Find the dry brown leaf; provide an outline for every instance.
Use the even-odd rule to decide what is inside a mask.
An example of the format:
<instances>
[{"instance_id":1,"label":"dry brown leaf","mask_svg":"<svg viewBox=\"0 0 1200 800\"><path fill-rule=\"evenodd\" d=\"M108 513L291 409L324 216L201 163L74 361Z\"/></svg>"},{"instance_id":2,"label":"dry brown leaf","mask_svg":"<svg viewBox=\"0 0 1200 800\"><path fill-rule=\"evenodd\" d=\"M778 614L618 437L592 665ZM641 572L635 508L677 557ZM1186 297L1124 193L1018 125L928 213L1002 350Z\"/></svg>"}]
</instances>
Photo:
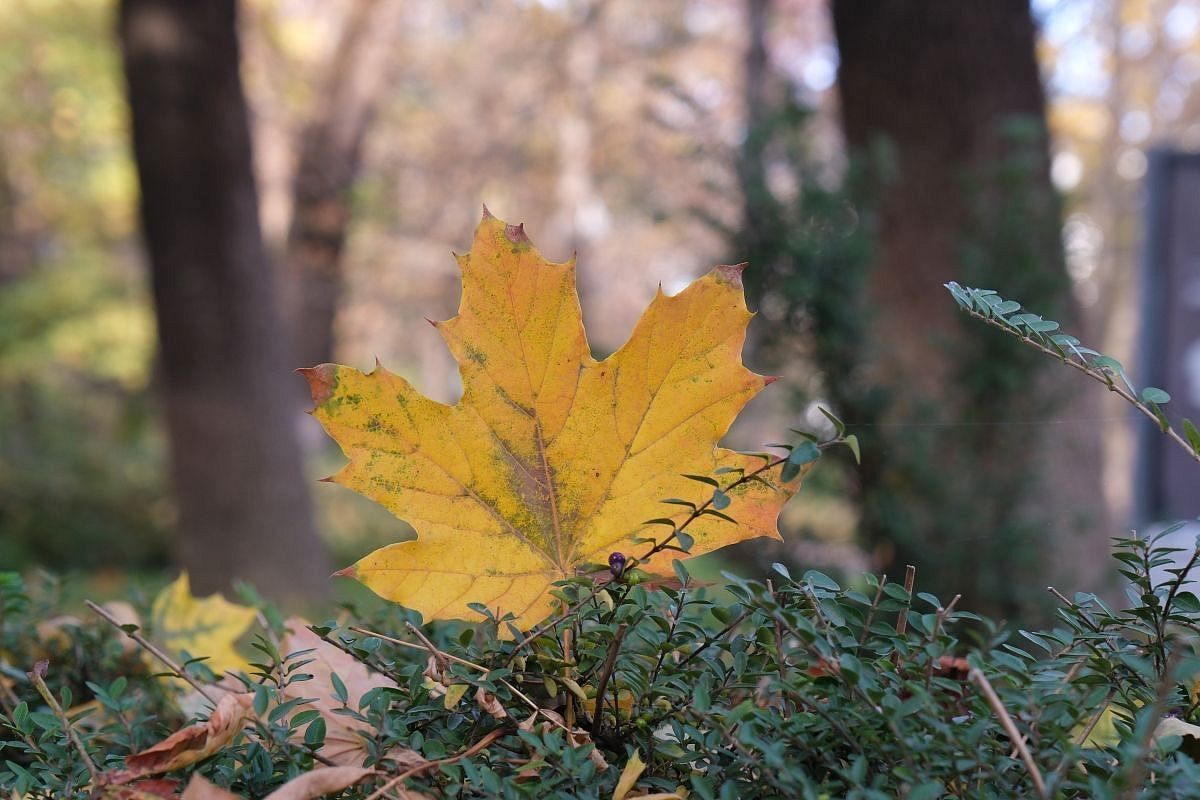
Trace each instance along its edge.
<instances>
[{"instance_id":1,"label":"dry brown leaf","mask_svg":"<svg viewBox=\"0 0 1200 800\"><path fill-rule=\"evenodd\" d=\"M288 633L281 644L285 653L309 651L297 657L296 661L309 661L298 670L313 676L312 680L289 684L283 691L287 699L305 697L315 701L304 707L318 710L326 724L326 736L321 755L340 766L361 767L366 755L365 740L358 732L369 731L369 726L351 716L336 712L343 706L334 694L331 675L336 674L346 688L348 707L357 711L361 697L372 689L397 686L390 678L369 670L363 664L309 630L307 621L293 616L284 623ZM427 761L416 752L405 748L395 748L386 756L398 763L416 766ZM297 741L303 740L302 729L296 732Z\"/></svg>"},{"instance_id":2,"label":"dry brown leaf","mask_svg":"<svg viewBox=\"0 0 1200 800\"><path fill-rule=\"evenodd\" d=\"M128 785L101 787L100 800L161 800L165 798L176 798L179 782L174 780L166 779L148 779L136 781Z\"/></svg>"},{"instance_id":3,"label":"dry brown leaf","mask_svg":"<svg viewBox=\"0 0 1200 800\"><path fill-rule=\"evenodd\" d=\"M232 793L213 784L194 772L180 799L181 800L245 800L240 796Z\"/></svg>"},{"instance_id":4,"label":"dry brown leaf","mask_svg":"<svg viewBox=\"0 0 1200 800\"><path fill-rule=\"evenodd\" d=\"M375 770L368 768L343 766L317 769L296 777L266 797L265 800L312 800L330 792L340 791L374 774Z\"/></svg>"},{"instance_id":5,"label":"dry brown leaf","mask_svg":"<svg viewBox=\"0 0 1200 800\"><path fill-rule=\"evenodd\" d=\"M212 755L230 742L241 729L252 712L253 693L225 694L219 701L208 720L188 726L149 748L126 758L126 769L108 773L108 784L123 784L143 776L176 770L196 763Z\"/></svg>"},{"instance_id":6,"label":"dry brown leaf","mask_svg":"<svg viewBox=\"0 0 1200 800\"><path fill-rule=\"evenodd\" d=\"M476 692L475 699L480 708L492 716L497 719L504 719L508 717L507 712L494 694L487 692L483 687L479 687Z\"/></svg>"},{"instance_id":7,"label":"dry brown leaf","mask_svg":"<svg viewBox=\"0 0 1200 800\"><path fill-rule=\"evenodd\" d=\"M518 724L518 728L531 732L535 731L544 733L552 727L562 730L566 729L565 719L557 712L547 709L542 709L535 712L528 718ZM571 746L576 748L593 743L588 732L580 728L575 728L569 732L567 739ZM600 772L607 770L609 766L598 748L593 748L589 754L589 758ZM553 727L549 721L536 722L540 718L544 720L549 717L559 724Z\"/></svg>"}]
</instances>

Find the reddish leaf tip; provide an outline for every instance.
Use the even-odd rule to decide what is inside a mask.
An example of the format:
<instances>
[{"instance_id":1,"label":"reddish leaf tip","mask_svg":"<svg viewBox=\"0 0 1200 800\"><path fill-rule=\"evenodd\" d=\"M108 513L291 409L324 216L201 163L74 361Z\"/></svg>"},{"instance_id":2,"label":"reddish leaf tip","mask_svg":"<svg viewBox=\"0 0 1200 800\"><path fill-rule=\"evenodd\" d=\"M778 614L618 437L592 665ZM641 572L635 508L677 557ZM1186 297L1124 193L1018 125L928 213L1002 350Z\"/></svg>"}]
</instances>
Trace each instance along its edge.
<instances>
[{"instance_id":1,"label":"reddish leaf tip","mask_svg":"<svg viewBox=\"0 0 1200 800\"><path fill-rule=\"evenodd\" d=\"M743 262L735 265L721 265L716 268L721 278L738 288L742 288L742 274L748 265L748 262Z\"/></svg>"},{"instance_id":2,"label":"reddish leaf tip","mask_svg":"<svg viewBox=\"0 0 1200 800\"><path fill-rule=\"evenodd\" d=\"M332 573L331 577L338 577L357 578L356 565L353 564L342 569Z\"/></svg>"},{"instance_id":3,"label":"reddish leaf tip","mask_svg":"<svg viewBox=\"0 0 1200 800\"><path fill-rule=\"evenodd\" d=\"M766 375L768 376L763 376L764 384L769 385L779 380L783 376L773 375Z\"/></svg>"},{"instance_id":4,"label":"reddish leaf tip","mask_svg":"<svg viewBox=\"0 0 1200 800\"><path fill-rule=\"evenodd\" d=\"M485 220L490 219L494 219L495 217L490 211L485 202L482 205L482 219Z\"/></svg>"},{"instance_id":5,"label":"reddish leaf tip","mask_svg":"<svg viewBox=\"0 0 1200 800\"><path fill-rule=\"evenodd\" d=\"M432 319L428 317L424 317L425 321L435 328L439 327L439 322Z\"/></svg>"},{"instance_id":6,"label":"reddish leaf tip","mask_svg":"<svg viewBox=\"0 0 1200 800\"><path fill-rule=\"evenodd\" d=\"M334 476L326 476L318 479L318 482L334 483Z\"/></svg>"},{"instance_id":7,"label":"reddish leaf tip","mask_svg":"<svg viewBox=\"0 0 1200 800\"><path fill-rule=\"evenodd\" d=\"M505 235L508 240L514 244L528 244L530 241L524 230L523 223L515 225L510 224L505 226Z\"/></svg>"},{"instance_id":8,"label":"reddish leaf tip","mask_svg":"<svg viewBox=\"0 0 1200 800\"><path fill-rule=\"evenodd\" d=\"M310 368L303 368L295 370L308 381L310 392L315 406L322 406L332 395L336 386L335 373L335 365L326 363Z\"/></svg>"}]
</instances>

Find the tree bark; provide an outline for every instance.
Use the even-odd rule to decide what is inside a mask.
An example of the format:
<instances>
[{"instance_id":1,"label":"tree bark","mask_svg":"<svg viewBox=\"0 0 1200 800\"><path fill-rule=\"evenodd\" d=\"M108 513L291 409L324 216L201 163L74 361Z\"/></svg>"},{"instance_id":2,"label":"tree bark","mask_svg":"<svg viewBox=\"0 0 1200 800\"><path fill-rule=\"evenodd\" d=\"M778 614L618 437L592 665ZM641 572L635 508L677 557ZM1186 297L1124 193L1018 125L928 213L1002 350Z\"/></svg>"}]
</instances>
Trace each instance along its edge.
<instances>
[{"instance_id":1,"label":"tree bark","mask_svg":"<svg viewBox=\"0 0 1200 800\"><path fill-rule=\"evenodd\" d=\"M249 579L264 593L279 598L324 592L329 568L326 552L315 531L295 430L288 384L292 379L259 224L245 101L240 79L235 0L121 0L119 23L141 195L141 211L159 329L162 393L170 445L172 479L178 511L177 554L199 592L227 586L233 578Z\"/></svg>"},{"instance_id":2,"label":"tree bark","mask_svg":"<svg viewBox=\"0 0 1200 800\"><path fill-rule=\"evenodd\" d=\"M1002 160L1011 150L1003 131L1005 121L1017 117L1038 121L1044 130L1045 100L1035 56L1035 31L1026 0L990 0L984 3L965 3L954 0L832 0L833 19L840 56L838 79L843 127L849 147L860 152L883 141L892 148L896 176L884 205L879 258L872 290L880 305L879 340L903 343L895 351L897 371L930 387L945 379L936 366L946 359L928 360L931 333L952 334L958 318L954 304L944 302L942 284L960 274L957 249L971 205L966 198L966 181ZM1040 243L1048 269L1061 270L1062 258L1056 239ZM1051 196L1045 150L1041 152L1039 193Z\"/></svg>"},{"instance_id":3,"label":"tree bark","mask_svg":"<svg viewBox=\"0 0 1200 800\"><path fill-rule=\"evenodd\" d=\"M1105 575L1107 527L1100 485L1100 439L1085 418L1095 415L1096 399L1064 373L1041 373L1054 365L1020 360L1019 347L979 337L968 328L941 285L950 279L977 281L1068 325L1079 316L1069 301L1060 240L1060 206L1049 179L1044 93L1035 56L1036 32L1027 0L990 0L974 4L953 0L832 0L833 22L840 52L839 85L844 132L851 150L860 153L885 145L895 172L882 200L879 249L869 286L872 314L870 379L893 388L886 423L895 425L936 418L954 425L913 426L894 443L898 451L923 436L942 476L926 485L956 480L974 469L969 496L958 499L967 515L954 530L925 525L933 539L897 547L890 566L900 570L905 562L956 547L966 566L958 580L1013 582L1019 557L1027 580L1048 568L1071 585L1097 585ZM997 525L1034 527L1053 552L1022 555L989 539ZM1078 425L1004 426L1002 420L1083 417ZM876 537L882 538L897 507L875 513ZM1066 406L1037 406L1035 398L1077 396ZM1017 471L1042 471L1035 487L1011 477ZM877 480L897 482L884 471Z\"/></svg>"},{"instance_id":4,"label":"tree bark","mask_svg":"<svg viewBox=\"0 0 1200 800\"><path fill-rule=\"evenodd\" d=\"M331 62L318 107L303 131L293 187L293 213L287 241L284 305L297 362L307 367L333 360L335 318L343 283L342 255L346 241L351 188L360 171L364 138L393 70L404 5L402 0L355 0Z\"/></svg>"}]
</instances>

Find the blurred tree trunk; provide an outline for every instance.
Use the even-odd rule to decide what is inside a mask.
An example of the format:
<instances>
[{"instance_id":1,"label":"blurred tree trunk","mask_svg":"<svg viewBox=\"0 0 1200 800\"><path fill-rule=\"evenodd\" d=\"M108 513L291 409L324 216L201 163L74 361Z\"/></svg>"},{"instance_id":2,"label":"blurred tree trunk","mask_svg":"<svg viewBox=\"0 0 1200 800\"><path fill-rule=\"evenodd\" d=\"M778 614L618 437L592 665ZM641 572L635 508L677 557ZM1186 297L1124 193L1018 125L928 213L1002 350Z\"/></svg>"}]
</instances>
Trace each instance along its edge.
<instances>
[{"instance_id":1,"label":"blurred tree trunk","mask_svg":"<svg viewBox=\"0 0 1200 800\"><path fill-rule=\"evenodd\" d=\"M235 0L121 0L119 24L132 120L133 142L142 196L142 215L159 329L162 389L170 443L172 476L178 509L178 553L199 592L226 586L233 578L246 578L271 597L320 594L327 585L327 553L315 532L289 400L290 371L259 225L245 101L240 80Z\"/></svg>"},{"instance_id":2,"label":"blurred tree trunk","mask_svg":"<svg viewBox=\"0 0 1200 800\"><path fill-rule=\"evenodd\" d=\"M1013 148L1003 135L1006 121L1020 117L1037 121L1044 131L1045 100L1035 57L1035 32L1027 0L992 0L977 5L950 0L832 0L833 16L840 57L838 81L844 130L850 148L861 151L882 140L892 147L897 177L885 200L881 248L872 288L879 305L879 339L897 342L895 368L907 378L931 387L943 383L945 359L929 358L930 335L910 335L915 331L951 332L958 319L954 303L946 303L941 284L959 275L957 247L970 212L967 181L1005 158ZM1051 235L1038 242L1047 269L1062 270L1062 259L1055 225ZM1053 209L1047 163L1039 164L1039 202Z\"/></svg>"},{"instance_id":3,"label":"blurred tree trunk","mask_svg":"<svg viewBox=\"0 0 1200 800\"><path fill-rule=\"evenodd\" d=\"M1107 523L1100 485L1100 439L1086 419L1095 415L1094 395L1083 394L1069 406L1047 404L1041 399L1091 391L1072 376L990 331L963 320L941 285L951 279L985 285L1069 326L1079 316L1071 304L1061 247L1060 205L1049 180L1045 100L1035 53L1036 33L1027 0L964 3L957 0L831 0L840 57L839 84L844 131L852 151L863 153L882 144L892 157L893 178L882 199L878 256L869 283L872 318L870 378L892 389L886 420L902 433L890 439L890 460L915 452L938 473L919 478L883 468L875 479L915 498L923 484L936 493L953 481L963 481L956 499L935 499L943 508L914 515L913 535L881 558L892 571L954 551L963 590L989 582L994 593L1021 579L1033 587L1045 571L1073 586L1098 586L1107 564ZM899 516L911 513L902 499L897 506L868 508L865 521L871 537L882 546ZM1026 425L1048 418L1076 417L1078 424ZM1006 525L1024 532L1006 540L997 531ZM999 606L996 613L1016 613L1015 607Z\"/></svg>"},{"instance_id":4,"label":"blurred tree trunk","mask_svg":"<svg viewBox=\"0 0 1200 800\"><path fill-rule=\"evenodd\" d=\"M293 185L293 211L285 255L284 304L298 365L310 366L333 360L335 317L343 283L342 254L346 240L351 188L360 170L364 137L393 71L404 6L403 0L357 0L352 4L312 117L301 134L300 150Z\"/></svg>"},{"instance_id":5,"label":"blurred tree trunk","mask_svg":"<svg viewBox=\"0 0 1200 800\"><path fill-rule=\"evenodd\" d=\"M13 159L5 141L0 137L0 288L28 274L37 264L35 256L38 230L28 222L22 223L19 212L21 202L13 177L12 169Z\"/></svg>"}]
</instances>

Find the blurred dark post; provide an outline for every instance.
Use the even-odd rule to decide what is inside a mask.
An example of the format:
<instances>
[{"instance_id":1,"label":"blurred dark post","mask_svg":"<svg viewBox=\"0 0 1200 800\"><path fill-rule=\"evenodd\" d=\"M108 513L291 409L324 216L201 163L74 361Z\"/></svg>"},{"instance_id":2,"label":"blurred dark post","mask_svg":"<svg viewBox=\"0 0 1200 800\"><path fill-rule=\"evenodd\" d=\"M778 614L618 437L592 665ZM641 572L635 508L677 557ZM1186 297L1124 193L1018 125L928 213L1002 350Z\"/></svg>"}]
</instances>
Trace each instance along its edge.
<instances>
[{"instance_id":1,"label":"blurred dark post","mask_svg":"<svg viewBox=\"0 0 1200 800\"><path fill-rule=\"evenodd\" d=\"M397 59L404 5L403 0L353 0L313 116L301 134L300 151L293 186L293 214L288 237L283 276L284 311L294 346L293 355L299 365L312 366L333 360L333 327L343 282L342 257L349 218L350 191L361 167L363 142L383 91L388 87Z\"/></svg>"},{"instance_id":2,"label":"blurred dark post","mask_svg":"<svg viewBox=\"0 0 1200 800\"><path fill-rule=\"evenodd\" d=\"M1036 599L1048 577L1069 586L1099 587L1107 566L1107 512L1102 493L1100 435L1086 419L1098 414L1085 385L1047 361L960 315L941 285L952 278L993 289L1077 330L1062 255L1059 201L1050 181L1044 92L1036 58L1036 32L1027 0L830 0L840 57L839 86L844 131L852 151L862 155L883 143L893 156L894 177L883 196L878 255L869 283L873 353L867 374L891 392L884 427L873 434L887 440L889 467L879 474L876 490L865 487L864 527L895 570L907 563L929 564L948 586L971 590L972 608L980 594L997 604L983 607L998 615L1021 614L1019 595ZM894 503L879 505L878 489L891 485ZM1042 419L1076 417L1078 424L1036 424ZM1067 391L1085 398L1066 409L1060 404ZM910 460L900 473L893 465Z\"/></svg>"},{"instance_id":3,"label":"blurred dark post","mask_svg":"<svg viewBox=\"0 0 1200 800\"><path fill-rule=\"evenodd\" d=\"M240 80L236 0L121 0L119 21L142 203L142 215L159 329L162 391L171 449L171 470L178 510L178 554L201 592L243 577L273 597L319 594L325 590L329 568L326 551L316 534L296 436L291 372L260 231L245 102Z\"/></svg>"},{"instance_id":4,"label":"blurred dark post","mask_svg":"<svg viewBox=\"0 0 1200 800\"><path fill-rule=\"evenodd\" d=\"M1164 410L1178 429L1184 417L1200 425L1200 209L1200 155L1162 149L1151 152L1146 184L1146 216L1144 246L1142 337L1137 373L1142 376L1142 384L1162 388L1172 396ZM1182 449L1167 441L1153 423L1139 417L1139 464L1134 513L1134 524L1200 517L1200 468Z\"/></svg>"}]
</instances>

